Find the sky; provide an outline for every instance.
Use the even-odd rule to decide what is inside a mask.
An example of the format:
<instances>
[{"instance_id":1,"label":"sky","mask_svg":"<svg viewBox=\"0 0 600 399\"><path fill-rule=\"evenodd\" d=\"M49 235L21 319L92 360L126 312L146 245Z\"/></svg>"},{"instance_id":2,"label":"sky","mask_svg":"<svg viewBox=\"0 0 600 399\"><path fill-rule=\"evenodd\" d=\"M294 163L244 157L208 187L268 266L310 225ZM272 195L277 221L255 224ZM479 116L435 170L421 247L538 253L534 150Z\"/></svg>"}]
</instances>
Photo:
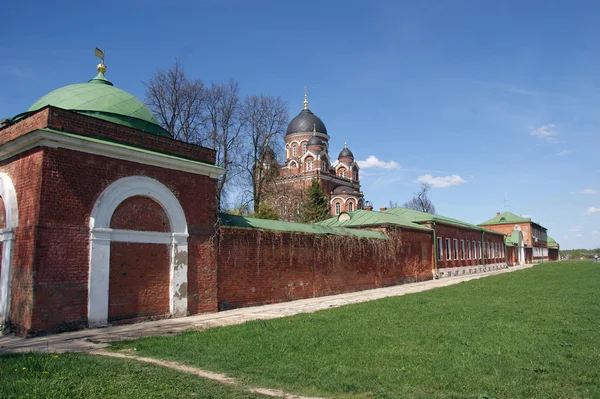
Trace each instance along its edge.
<instances>
[{"instance_id":1,"label":"sky","mask_svg":"<svg viewBox=\"0 0 600 399\"><path fill-rule=\"evenodd\" d=\"M430 196L439 214L478 224L507 209L542 224L564 249L600 247L600 46L600 2L508 1L288 1L200 0L188 2L108 0L100 3L76 2L8 2L2 6L0 30L0 117L10 117L24 111L43 94L65 85L87 81L95 75L94 47L106 50L107 76L115 85L144 99L144 84L157 69L166 69L178 58L189 76L209 82L239 81L243 94L279 95L288 103L290 119L302 110L304 86L308 86L309 108L326 123L333 158L346 141L361 166L362 192L375 208L410 199L423 181L432 185Z\"/></svg>"}]
</instances>

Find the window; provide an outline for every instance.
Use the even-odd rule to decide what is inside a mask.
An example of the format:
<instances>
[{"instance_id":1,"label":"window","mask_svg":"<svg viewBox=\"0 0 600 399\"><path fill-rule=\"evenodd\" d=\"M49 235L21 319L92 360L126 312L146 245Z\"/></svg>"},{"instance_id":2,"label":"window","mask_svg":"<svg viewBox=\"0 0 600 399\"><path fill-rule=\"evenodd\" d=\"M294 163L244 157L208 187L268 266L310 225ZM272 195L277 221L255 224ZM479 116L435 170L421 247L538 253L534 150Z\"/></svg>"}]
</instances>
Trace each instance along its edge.
<instances>
[{"instance_id":1,"label":"window","mask_svg":"<svg viewBox=\"0 0 600 399\"><path fill-rule=\"evenodd\" d=\"M354 170L353 173L353 178L354 180L358 180L358 174L356 170Z\"/></svg>"},{"instance_id":2,"label":"window","mask_svg":"<svg viewBox=\"0 0 600 399\"><path fill-rule=\"evenodd\" d=\"M451 258L451 254L450 239L448 238L446 238L446 260L450 260Z\"/></svg>"},{"instance_id":3,"label":"window","mask_svg":"<svg viewBox=\"0 0 600 399\"><path fill-rule=\"evenodd\" d=\"M341 206L340 202L336 202L335 205L335 211L336 215L339 215L341 212Z\"/></svg>"},{"instance_id":4,"label":"window","mask_svg":"<svg viewBox=\"0 0 600 399\"><path fill-rule=\"evenodd\" d=\"M353 202L349 202L348 205L348 212L353 212L354 210L354 206Z\"/></svg>"},{"instance_id":5,"label":"window","mask_svg":"<svg viewBox=\"0 0 600 399\"><path fill-rule=\"evenodd\" d=\"M344 170L343 168L338 171L338 176L341 177L345 177L345 168Z\"/></svg>"},{"instance_id":6,"label":"window","mask_svg":"<svg viewBox=\"0 0 600 399\"><path fill-rule=\"evenodd\" d=\"M443 239L440 237L438 237L437 240L437 249L436 247L437 253L437 260L441 261L442 259L443 261L443 249L442 245L443 243Z\"/></svg>"},{"instance_id":7,"label":"window","mask_svg":"<svg viewBox=\"0 0 600 399\"><path fill-rule=\"evenodd\" d=\"M314 161L310 160L306 162L306 170L308 171L312 171L313 169L313 162Z\"/></svg>"},{"instance_id":8,"label":"window","mask_svg":"<svg viewBox=\"0 0 600 399\"><path fill-rule=\"evenodd\" d=\"M327 162L324 160L322 160L321 163L321 167L322 171L327 171Z\"/></svg>"},{"instance_id":9,"label":"window","mask_svg":"<svg viewBox=\"0 0 600 399\"><path fill-rule=\"evenodd\" d=\"M292 156L295 157L297 156L297 146L295 143L292 147Z\"/></svg>"},{"instance_id":10,"label":"window","mask_svg":"<svg viewBox=\"0 0 600 399\"><path fill-rule=\"evenodd\" d=\"M482 253L481 242L479 241L477 241L477 247L478 255L478 259L482 259Z\"/></svg>"},{"instance_id":11,"label":"window","mask_svg":"<svg viewBox=\"0 0 600 399\"><path fill-rule=\"evenodd\" d=\"M461 260L464 260L465 258L465 244L464 240L460 240L461 246Z\"/></svg>"},{"instance_id":12,"label":"window","mask_svg":"<svg viewBox=\"0 0 600 399\"><path fill-rule=\"evenodd\" d=\"M477 252L476 243L474 240L472 243L472 259L477 259Z\"/></svg>"},{"instance_id":13,"label":"window","mask_svg":"<svg viewBox=\"0 0 600 399\"><path fill-rule=\"evenodd\" d=\"M458 241L457 239L453 239L454 249L454 260L458 260L459 252L458 245Z\"/></svg>"},{"instance_id":14,"label":"window","mask_svg":"<svg viewBox=\"0 0 600 399\"><path fill-rule=\"evenodd\" d=\"M466 242L467 248L467 259L469 259L469 261L472 257L471 246L469 241Z\"/></svg>"},{"instance_id":15,"label":"window","mask_svg":"<svg viewBox=\"0 0 600 399\"><path fill-rule=\"evenodd\" d=\"M302 152L304 155L307 151L307 145L308 144L304 143L302 145Z\"/></svg>"}]
</instances>

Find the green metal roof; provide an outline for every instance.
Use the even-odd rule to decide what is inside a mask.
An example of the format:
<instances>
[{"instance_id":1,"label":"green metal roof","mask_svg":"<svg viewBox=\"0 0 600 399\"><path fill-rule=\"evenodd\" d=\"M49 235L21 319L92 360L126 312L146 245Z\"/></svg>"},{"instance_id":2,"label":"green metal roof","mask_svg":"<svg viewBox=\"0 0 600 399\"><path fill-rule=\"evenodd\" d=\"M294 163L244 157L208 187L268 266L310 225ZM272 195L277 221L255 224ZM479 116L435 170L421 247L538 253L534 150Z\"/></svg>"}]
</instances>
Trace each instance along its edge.
<instances>
[{"instance_id":1,"label":"green metal roof","mask_svg":"<svg viewBox=\"0 0 600 399\"><path fill-rule=\"evenodd\" d=\"M318 224L326 226L345 227L358 227L379 226L394 225L424 231L433 231L429 228L412 222L404 217L383 212L377 212L362 210L352 211L346 214L350 217L348 220L342 220L340 221L338 216L330 218L318 223Z\"/></svg>"},{"instance_id":2,"label":"green metal roof","mask_svg":"<svg viewBox=\"0 0 600 399\"><path fill-rule=\"evenodd\" d=\"M161 136L172 137L165 129L161 127L149 108L141 101L131 94L114 86L111 82L106 79L103 73L99 72L97 76L86 83L75 84L66 86L53 91L40 98L24 113L16 116L13 122L29 114L39 110L49 105L119 124Z\"/></svg>"},{"instance_id":3,"label":"green metal roof","mask_svg":"<svg viewBox=\"0 0 600 399\"><path fill-rule=\"evenodd\" d=\"M554 239L548 236L547 239L547 246L550 247L558 247L559 245Z\"/></svg>"},{"instance_id":4,"label":"green metal roof","mask_svg":"<svg viewBox=\"0 0 600 399\"><path fill-rule=\"evenodd\" d=\"M480 226L485 225L507 224L531 222L531 218L524 218L512 213L507 211L495 217L480 224Z\"/></svg>"},{"instance_id":5,"label":"green metal roof","mask_svg":"<svg viewBox=\"0 0 600 399\"><path fill-rule=\"evenodd\" d=\"M227 214L219 214L222 225L233 227L243 227L268 230L287 232L294 232L312 234L320 234L346 236L353 236L363 238L388 239L388 238L383 232L366 230L349 229L338 227L332 227L315 224L305 224L254 218Z\"/></svg>"},{"instance_id":6,"label":"green metal roof","mask_svg":"<svg viewBox=\"0 0 600 399\"><path fill-rule=\"evenodd\" d=\"M518 246L519 242L519 231L513 231L511 235L505 238L505 244L509 246Z\"/></svg>"},{"instance_id":7,"label":"green metal roof","mask_svg":"<svg viewBox=\"0 0 600 399\"><path fill-rule=\"evenodd\" d=\"M484 232L499 234L498 232L494 232L484 228L465 222L455 219L439 215L422 212L400 207L392 208L382 212L382 213L391 214L403 217L408 220L414 223L425 223L438 222L481 231L486 231Z\"/></svg>"}]
</instances>

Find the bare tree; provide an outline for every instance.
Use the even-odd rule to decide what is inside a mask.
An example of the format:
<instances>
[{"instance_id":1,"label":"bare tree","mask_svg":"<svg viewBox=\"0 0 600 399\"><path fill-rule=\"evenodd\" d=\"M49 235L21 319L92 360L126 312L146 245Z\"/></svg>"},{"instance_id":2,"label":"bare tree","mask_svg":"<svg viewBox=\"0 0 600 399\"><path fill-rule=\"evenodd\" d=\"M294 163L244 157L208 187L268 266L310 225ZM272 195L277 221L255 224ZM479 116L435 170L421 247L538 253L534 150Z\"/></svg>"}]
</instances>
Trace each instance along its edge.
<instances>
[{"instance_id":1,"label":"bare tree","mask_svg":"<svg viewBox=\"0 0 600 399\"><path fill-rule=\"evenodd\" d=\"M247 133L242 166L245 176L244 180L250 182L254 211L257 212L262 202L264 191L273 181L278 174L278 166L276 151L282 148L283 137L288 121L288 114L286 104L280 97L260 96L253 95L245 99L243 106L242 116Z\"/></svg>"},{"instance_id":2,"label":"bare tree","mask_svg":"<svg viewBox=\"0 0 600 399\"><path fill-rule=\"evenodd\" d=\"M415 193L413 198L403 204L403 207L414 210L428 213L432 214L436 214L435 207L431 201L428 197L428 193L431 187L429 184L423 183L419 191L420 192Z\"/></svg>"},{"instance_id":3,"label":"bare tree","mask_svg":"<svg viewBox=\"0 0 600 399\"><path fill-rule=\"evenodd\" d=\"M193 80L188 79L180 63L177 59L168 70L159 70L153 74L152 78L146 83L145 102L154 114L163 128L171 134L173 138L192 143L199 143L201 132L203 116L203 108L205 97L205 91L203 82L197 79Z\"/></svg>"},{"instance_id":4,"label":"bare tree","mask_svg":"<svg viewBox=\"0 0 600 399\"><path fill-rule=\"evenodd\" d=\"M399 207L399 206L398 202L390 200L388 205L388 209L390 209L394 208Z\"/></svg>"},{"instance_id":5,"label":"bare tree","mask_svg":"<svg viewBox=\"0 0 600 399\"><path fill-rule=\"evenodd\" d=\"M243 120L240 115L242 109L239 98L239 85L237 81L231 79L228 83L222 84L212 83L206 94L205 105L204 133L200 143L216 150L216 164L225 169L225 173L217 180L217 203L220 210L226 203L227 195L231 188L229 183L239 176L239 159L242 147L240 137L243 126Z\"/></svg>"}]
</instances>

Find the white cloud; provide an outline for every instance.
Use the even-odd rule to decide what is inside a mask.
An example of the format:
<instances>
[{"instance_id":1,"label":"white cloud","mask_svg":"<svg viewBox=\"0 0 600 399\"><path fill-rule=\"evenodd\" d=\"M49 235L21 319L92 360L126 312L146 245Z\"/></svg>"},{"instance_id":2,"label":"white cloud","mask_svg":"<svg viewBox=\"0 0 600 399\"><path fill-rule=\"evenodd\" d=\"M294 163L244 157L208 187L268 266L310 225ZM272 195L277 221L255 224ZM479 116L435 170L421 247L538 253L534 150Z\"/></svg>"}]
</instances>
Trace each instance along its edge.
<instances>
[{"instance_id":1,"label":"white cloud","mask_svg":"<svg viewBox=\"0 0 600 399\"><path fill-rule=\"evenodd\" d=\"M546 124L548 125L543 125L536 129L531 132L531 135L545 140L551 143L556 143L557 141L556 137L558 134L556 130L556 126L553 124Z\"/></svg>"},{"instance_id":2,"label":"white cloud","mask_svg":"<svg viewBox=\"0 0 600 399\"><path fill-rule=\"evenodd\" d=\"M573 232L577 232L582 231L582 227L580 226L573 226L568 229L568 231Z\"/></svg>"},{"instance_id":3,"label":"white cloud","mask_svg":"<svg viewBox=\"0 0 600 399\"><path fill-rule=\"evenodd\" d=\"M600 213L600 208L592 207L590 207L586 212L587 215L596 214L596 213Z\"/></svg>"},{"instance_id":4,"label":"white cloud","mask_svg":"<svg viewBox=\"0 0 600 399\"><path fill-rule=\"evenodd\" d=\"M419 182L428 184L435 188L445 188L464 183L466 183L466 180L459 176L454 174L449 176L434 177L430 174L426 174L418 177L416 181Z\"/></svg>"},{"instance_id":5,"label":"white cloud","mask_svg":"<svg viewBox=\"0 0 600 399\"><path fill-rule=\"evenodd\" d=\"M584 235L580 234L576 234L576 237L581 237Z\"/></svg>"},{"instance_id":6,"label":"white cloud","mask_svg":"<svg viewBox=\"0 0 600 399\"><path fill-rule=\"evenodd\" d=\"M600 233L596 230L592 231L591 232L592 235L596 235Z\"/></svg>"},{"instance_id":7,"label":"white cloud","mask_svg":"<svg viewBox=\"0 0 600 399\"><path fill-rule=\"evenodd\" d=\"M584 189L583 192L583 194L587 194L591 195L594 194L598 194L599 191L594 189Z\"/></svg>"},{"instance_id":8,"label":"white cloud","mask_svg":"<svg viewBox=\"0 0 600 399\"><path fill-rule=\"evenodd\" d=\"M572 150L564 149L560 151L557 155L560 156L564 156L569 154L572 153Z\"/></svg>"},{"instance_id":9,"label":"white cloud","mask_svg":"<svg viewBox=\"0 0 600 399\"><path fill-rule=\"evenodd\" d=\"M379 159L375 156L371 155L367 159L362 161L360 160L356 161L361 169L377 168L384 169L397 169L401 167L401 165L394 161L390 161L386 162Z\"/></svg>"},{"instance_id":10,"label":"white cloud","mask_svg":"<svg viewBox=\"0 0 600 399\"><path fill-rule=\"evenodd\" d=\"M531 218L531 215L527 214L521 214L520 216L523 218Z\"/></svg>"}]
</instances>

